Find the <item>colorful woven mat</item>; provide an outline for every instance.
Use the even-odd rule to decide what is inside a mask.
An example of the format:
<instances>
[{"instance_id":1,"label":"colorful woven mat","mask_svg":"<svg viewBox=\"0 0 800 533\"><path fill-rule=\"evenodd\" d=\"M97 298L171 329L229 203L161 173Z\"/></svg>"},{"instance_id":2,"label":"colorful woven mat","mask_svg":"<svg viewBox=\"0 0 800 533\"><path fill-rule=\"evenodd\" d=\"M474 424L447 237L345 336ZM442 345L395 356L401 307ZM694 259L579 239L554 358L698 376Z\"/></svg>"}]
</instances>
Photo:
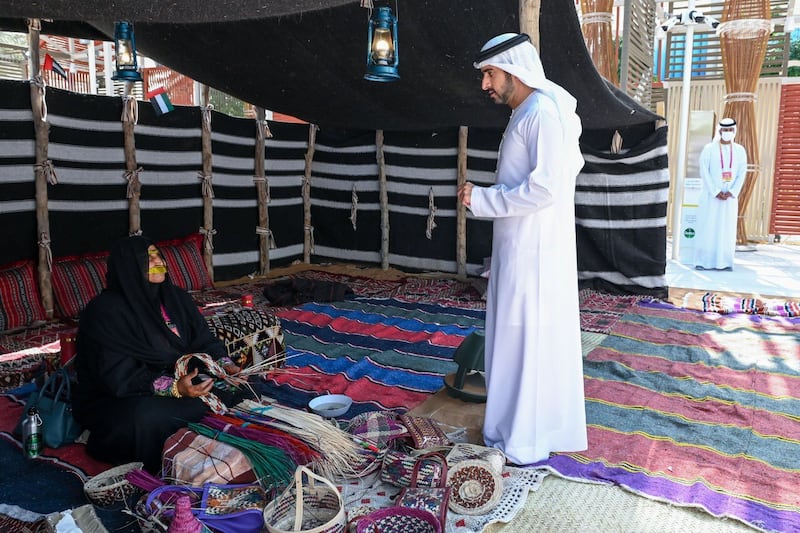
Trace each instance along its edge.
<instances>
[{"instance_id":1,"label":"colorful woven mat","mask_svg":"<svg viewBox=\"0 0 800 533\"><path fill-rule=\"evenodd\" d=\"M649 497L679 505L701 507L715 516L735 518L764 531L800 531L800 494L797 490L797 460L800 448L800 319L741 314L719 315L684 309L653 301L641 301L618 321L606 339L585 357L584 366L589 448L586 452L554 455L544 464L566 478L610 482Z\"/></svg>"}]
</instances>

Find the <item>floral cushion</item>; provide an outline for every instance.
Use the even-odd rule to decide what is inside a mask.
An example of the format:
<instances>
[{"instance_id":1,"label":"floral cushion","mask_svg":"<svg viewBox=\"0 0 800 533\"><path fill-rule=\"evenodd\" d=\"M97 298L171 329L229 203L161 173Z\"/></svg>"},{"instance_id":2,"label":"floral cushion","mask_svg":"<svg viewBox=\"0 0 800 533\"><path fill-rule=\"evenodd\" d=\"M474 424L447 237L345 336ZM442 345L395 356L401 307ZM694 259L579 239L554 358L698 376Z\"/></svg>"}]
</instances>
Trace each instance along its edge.
<instances>
[{"instance_id":1,"label":"floral cushion","mask_svg":"<svg viewBox=\"0 0 800 533\"><path fill-rule=\"evenodd\" d=\"M73 318L77 317L90 300L102 291L105 286L107 267L107 253L90 255L63 257L54 259L52 277L55 313L58 318Z\"/></svg>"},{"instance_id":2,"label":"floral cushion","mask_svg":"<svg viewBox=\"0 0 800 533\"><path fill-rule=\"evenodd\" d=\"M37 321L46 319L45 311L42 306L35 273L33 260L23 260L0 267L0 332L28 326Z\"/></svg>"},{"instance_id":3,"label":"floral cushion","mask_svg":"<svg viewBox=\"0 0 800 533\"><path fill-rule=\"evenodd\" d=\"M213 283L205 265L202 250L204 236L199 234L193 234L186 238L160 242L156 243L166 264L170 280L176 285L188 291L195 291L214 287Z\"/></svg>"}]
</instances>

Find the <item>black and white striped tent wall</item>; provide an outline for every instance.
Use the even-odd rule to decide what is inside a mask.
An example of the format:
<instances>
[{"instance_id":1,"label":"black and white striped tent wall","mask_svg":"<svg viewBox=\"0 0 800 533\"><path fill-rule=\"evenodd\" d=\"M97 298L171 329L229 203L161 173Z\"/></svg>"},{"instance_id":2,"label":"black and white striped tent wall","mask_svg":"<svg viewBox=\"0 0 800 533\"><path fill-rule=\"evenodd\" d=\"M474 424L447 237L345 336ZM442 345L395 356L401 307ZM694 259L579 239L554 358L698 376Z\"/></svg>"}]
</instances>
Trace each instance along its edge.
<instances>
[{"instance_id":1,"label":"black and white striped tent wall","mask_svg":"<svg viewBox=\"0 0 800 533\"><path fill-rule=\"evenodd\" d=\"M577 181L576 204L579 273L582 286L637 293L664 294L665 288L667 190L666 128L661 128L637 147L617 156L585 149L586 166ZM78 95L48 88L46 96L50 134L49 156L55 167L59 183L48 187L52 249L55 257L104 250L129 231L120 98ZM384 142L389 208L389 264L402 268L456 272L456 188L458 128L422 132L385 132ZM317 133L311 175L311 207L314 247L312 261L350 261L381 263L381 220L375 132L322 130ZM202 114L198 108L177 107L173 112L157 117L148 103L141 101L135 135L137 163L141 166L141 228L154 240L178 238L197 231L203 225L201 132ZM259 248L257 195L253 181L257 122L233 117L212 113L214 279L232 279L258 271ZM35 209L33 120L28 83L0 81L0 226L3 237L0 264L35 257L38 252ZM273 138L267 139L264 156L269 193L269 223L277 248L270 250L270 266L281 266L303 257L304 228L302 189L309 125L270 123ZM472 128L468 132L467 179L481 185L492 184L500 130ZM491 250L491 222L467 217L467 273L476 273Z\"/></svg>"}]
</instances>

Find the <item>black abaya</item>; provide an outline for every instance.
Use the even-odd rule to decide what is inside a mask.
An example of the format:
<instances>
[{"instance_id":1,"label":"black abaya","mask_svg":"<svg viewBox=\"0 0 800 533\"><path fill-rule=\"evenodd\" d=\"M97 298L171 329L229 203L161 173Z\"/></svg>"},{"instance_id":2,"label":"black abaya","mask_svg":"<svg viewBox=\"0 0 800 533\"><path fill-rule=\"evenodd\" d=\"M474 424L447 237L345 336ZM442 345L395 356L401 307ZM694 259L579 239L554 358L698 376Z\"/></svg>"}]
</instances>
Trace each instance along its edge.
<instances>
[{"instance_id":1,"label":"black abaya","mask_svg":"<svg viewBox=\"0 0 800 533\"><path fill-rule=\"evenodd\" d=\"M165 439L188 422L198 421L208 411L206 406L199 398L175 398L155 395L153 384L160 376L174 377L174 367L178 358L187 353L206 353L217 359L228 356L224 344L212 334L190 295L167 280L159 284L150 283L147 276L149 256L147 251L152 242L143 237L133 236L116 243L108 260L107 288L88 304L80 319L76 363L78 386L73 404L76 418L90 433L86 451L95 458L116 464L142 460L148 472L159 472L163 445ZM181 335L174 334L165 323L160 310L162 304Z\"/></svg>"}]
</instances>

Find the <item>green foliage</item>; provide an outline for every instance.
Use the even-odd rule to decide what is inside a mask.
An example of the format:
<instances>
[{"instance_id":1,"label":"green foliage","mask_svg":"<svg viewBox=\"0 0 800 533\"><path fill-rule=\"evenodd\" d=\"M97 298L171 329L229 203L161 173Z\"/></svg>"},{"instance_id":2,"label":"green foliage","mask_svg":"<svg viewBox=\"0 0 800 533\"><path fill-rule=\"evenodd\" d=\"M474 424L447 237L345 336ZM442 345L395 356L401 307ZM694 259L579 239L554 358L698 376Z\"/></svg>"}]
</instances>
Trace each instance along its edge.
<instances>
[{"instance_id":1,"label":"green foliage","mask_svg":"<svg viewBox=\"0 0 800 533\"><path fill-rule=\"evenodd\" d=\"M245 111L246 107L244 102L234 97L217 90L212 89L210 92L210 100L214 107L214 110L231 116L240 118L245 117Z\"/></svg>"}]
</instances>

